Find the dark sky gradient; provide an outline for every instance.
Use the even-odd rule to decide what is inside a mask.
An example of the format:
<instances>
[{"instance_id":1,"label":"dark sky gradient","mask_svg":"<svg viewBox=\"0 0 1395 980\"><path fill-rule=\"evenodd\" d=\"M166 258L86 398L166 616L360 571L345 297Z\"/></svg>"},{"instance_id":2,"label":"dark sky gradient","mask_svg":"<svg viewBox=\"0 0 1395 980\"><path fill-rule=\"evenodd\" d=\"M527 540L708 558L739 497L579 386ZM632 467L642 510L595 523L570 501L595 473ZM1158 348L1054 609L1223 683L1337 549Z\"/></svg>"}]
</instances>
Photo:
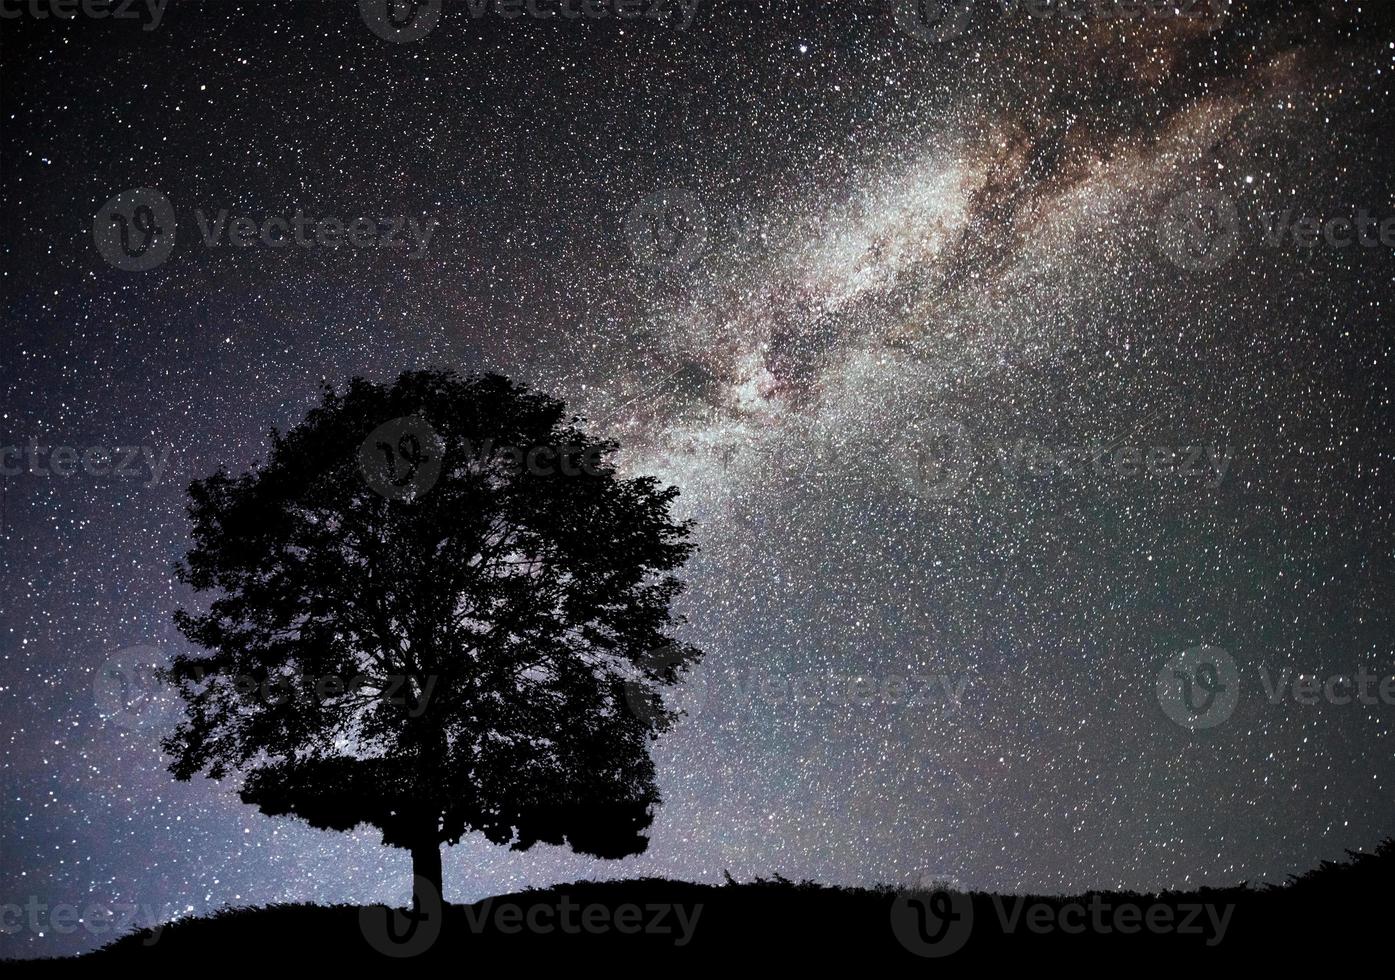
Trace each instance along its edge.
<instances>
[{"instance_id":1,"label":"dark sky gradient","mask_svg":"<svg viewBox=\"0 0 1395 980\"><path fill-rule=\"evenodd\" d=\"M148 446L172 453L165 477L5 476L0 556L0 903L138 904L160 919L237 904L405 900L408 862L367 830L343 836L261 816L226 784L173 782L159 752L160 727L125 727L96 704L93 680L129 647L182 648L169 616L190 598L170 570L187 545L182 487L221 464L241 471L317 400L320 385L432 365L502 372L556 394L624 444L626 468L677 483L702 545L681 607L708 659L689 687L690 718L656 747L665 799L644 857L604 864L545 847L521 855L470 838L444 855L450 901L579 877L651 874L708 881L776 874L835 883L899 882L926 874L999 890L1188 886L1276 879L1395 833L1395 705L1270 704L1261 677L1395 671L1395 441L1391 395L1395 254L1390 248L1269 245L1258 226L1274 210L1395 217L1395 28L1385 3L1239 2L1218 31L1171 17L1130 24L977 12L963 35L938 44L901 29L883 3L705 3L693 25L471 20L456 3L426 40L391 45L370 33L353 2L173 2L157 31L112 21L1 20L0 445ZM426 252L204 247L193 214L404 215L441 224ZM180 220L174 255L145 274L112 269L93 246L93 216L114 195L144 186L168 195ZM1214 728L1189 732L1163 713L1153 680L1168 658L1203 643L1228 650L1243 678L1235 715ZM1089 455L1104 447L1224 450L1225 473L1007 472L1001 460L1024 444ZM1225 194L1241 215L1234 256L1213 271L1181 268L1158 243L1172 201L1197 189ZM649 268L632 252L625 215L656 189L685 190L707 218L700 253L688 268ZM99 936L0 932L0 956L89 949ZM951 489L922 466L943 452Z\"/></svg>"}]
</instances>

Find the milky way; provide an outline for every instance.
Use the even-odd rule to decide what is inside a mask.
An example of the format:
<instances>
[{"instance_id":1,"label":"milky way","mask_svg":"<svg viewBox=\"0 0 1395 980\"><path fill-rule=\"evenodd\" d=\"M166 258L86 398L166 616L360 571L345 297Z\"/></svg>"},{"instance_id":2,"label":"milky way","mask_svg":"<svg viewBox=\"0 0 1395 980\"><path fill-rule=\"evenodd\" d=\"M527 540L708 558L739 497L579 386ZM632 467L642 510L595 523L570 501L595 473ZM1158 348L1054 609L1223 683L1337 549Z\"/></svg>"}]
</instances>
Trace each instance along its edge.
<instances>
[{"instance_id":1,"label":"milky way","mask_svg":"<svg viewBox=\"0 0 1395 980\"><path fill-rule=\"evenodd\" d=\"M182 649L169 615L190 599L170 570L187 545L182 486L220 464L244 470L331 385L427 365L499 371L555 394L623 445L624 468L676 483L703 550L689 567L685 635L708 653L680 696L689 716L655 748L664 800L645 856L607 864L546 847L519 854L470 838L445 853L446 896L454 901L575 878L648 874L708 881L776 874L836 883L902 882L927 875L1000 891L1182 886L1272 880L1392 834L1392 703L1304 703L1268 688L1300 674L1391 677L1395 461L1390 387L1395 260L1390 245L1284 239L1275 214L1395 216L1391 115L1395 30L1383 4L1294 2L1228 4L1221 18L1070 16L975 4L961 30L900 17L898 4L702 4L694 23L472 19L450 2L432 34L400 45L373 35L353 3L171 4L157 30L119 21L3 19L4 341L0 348L0 446L152 447L136 475L5 475L0 576L0 904L136 905L147 919L283 901L404 900L408 861L369 830L337 835L262 816L224 783L174 783L159 754L160 725L132 723L101 694L105 665ZM207 247L196 214L407 216L439 225L421 257L390 249ZM130 188L158 188L178 212L178 245L148 273L113 269L94 246L93 215ZM1233 715L1196 730L1171 719L1156 680L1171 658L1201 645L1226 650L1241 678ZM1234 207L1229 236L1179 253L1176 218L1197 198ZM1 954L65 953L101 943L89 929L25 928L0 936Z\"/></svg>"}]
</instances>

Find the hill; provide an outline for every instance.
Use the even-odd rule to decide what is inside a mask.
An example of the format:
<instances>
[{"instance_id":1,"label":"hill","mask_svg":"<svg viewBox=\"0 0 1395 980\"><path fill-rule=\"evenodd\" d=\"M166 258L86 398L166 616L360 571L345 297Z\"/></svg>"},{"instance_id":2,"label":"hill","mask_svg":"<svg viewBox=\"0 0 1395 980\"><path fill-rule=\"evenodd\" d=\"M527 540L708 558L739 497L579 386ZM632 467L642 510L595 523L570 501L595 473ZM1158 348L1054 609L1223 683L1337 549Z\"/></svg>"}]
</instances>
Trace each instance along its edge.
<instances>
[{"instance_id":1,"label":"hill","mask_svg":"<svg viewBox=\"0 0 1395 980\"><path fill-rule=\"evenodd\" d=\"M229 911L127 936L102 949L78 958L27 962L25 970L186 969L210 964L230 969L310 970L370 966L393 955L403 966L477 965L601 967L695 963L707 966L916 966L994 963L1002 965L1154 963L1239 966L1347 963L1363 947L1377 955L1390 919L1389 889L1395 876L1395 842L1388 841L1375 851L1324 865L1281 886L1243 887L1145 895L1096 891L1079 896L1005 896L937 890L843 889L780 880L713 886L655 879L576 883L492 898L469 906L448 906L438 928L413 923L383 907L289 905Z\"/></svg>"}]
</instances>

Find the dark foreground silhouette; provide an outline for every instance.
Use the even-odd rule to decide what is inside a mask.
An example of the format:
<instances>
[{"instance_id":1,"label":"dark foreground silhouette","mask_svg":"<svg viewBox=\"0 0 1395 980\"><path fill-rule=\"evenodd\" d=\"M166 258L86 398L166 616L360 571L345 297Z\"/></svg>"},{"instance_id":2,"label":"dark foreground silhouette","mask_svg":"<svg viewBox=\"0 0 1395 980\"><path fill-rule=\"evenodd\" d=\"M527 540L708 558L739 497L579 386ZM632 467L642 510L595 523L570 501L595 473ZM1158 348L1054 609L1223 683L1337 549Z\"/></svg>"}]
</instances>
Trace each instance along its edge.
<instances>
[{"instance_id":1,"label":"dark foreground silhouette","mask_svg":"<svg viewBox=\"0 0 1395 980\"><path fill-rule=\"evenodd\" d=\"M839 889L780 880L711 886L655 879L575 884L499 897L469 906L448 906L435 929L386 908L283 906L233 911L133 934L83 958L27 964L38 969L182 968L219 967L297 970L368 966L397 953L402 966L510 964L510 969L529 966L604 967L699 963L705 965L849 965L950 966L990 962L1010 965L1176 963L1246 966L1380 962L1390 923L1390 888L1395 882L1395 842L1388 841L1372 854L1353 854L1348 862L1328 863L1281 886L1245 887L1153 895L1094 893L1073 897L1006 897L935 890Z\"/></svg>"}]
</instances>

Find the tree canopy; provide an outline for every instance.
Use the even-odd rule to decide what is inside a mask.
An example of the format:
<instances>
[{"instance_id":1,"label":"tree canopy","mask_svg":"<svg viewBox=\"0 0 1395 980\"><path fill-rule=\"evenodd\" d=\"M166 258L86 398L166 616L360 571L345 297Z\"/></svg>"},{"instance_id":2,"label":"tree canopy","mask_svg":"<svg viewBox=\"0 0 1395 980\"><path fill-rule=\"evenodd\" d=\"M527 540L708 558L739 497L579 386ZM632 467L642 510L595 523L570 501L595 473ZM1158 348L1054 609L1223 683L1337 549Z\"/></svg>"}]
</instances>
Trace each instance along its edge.
<instances>
[{"instance_id":1,"label":"tree canopy","mask_svg":"<svg viewBox=\"0 0 1395 980\"><path fill-rule=\"evenodd\" d=\"M647 477L620 478L611 463L617 444L590 436L561 402L497 375L461 376L449 371L419 371L384 386L355 378L342 394L326 387L321 404L287 434L272 432L269 459L238 477L219 472L190 486L193 543L178 573L206 602L175 614L179 629L199 650L176 657L167 673L185 700L185 718L164 742L176 778L240 776L241 799L272 815L292 814L319 828L347 830L366 822L380 829L385 844L412 850L416 874L440 889L439 847L473 831L518 850L543 842L610 859L642 852L659 798L648 744L675 720L662 695L700 658L700 651L676 640L672 603L683 587L675 574L691 554L690 526L669 513L678 491Z\"/></svg>"}]
</instances>

